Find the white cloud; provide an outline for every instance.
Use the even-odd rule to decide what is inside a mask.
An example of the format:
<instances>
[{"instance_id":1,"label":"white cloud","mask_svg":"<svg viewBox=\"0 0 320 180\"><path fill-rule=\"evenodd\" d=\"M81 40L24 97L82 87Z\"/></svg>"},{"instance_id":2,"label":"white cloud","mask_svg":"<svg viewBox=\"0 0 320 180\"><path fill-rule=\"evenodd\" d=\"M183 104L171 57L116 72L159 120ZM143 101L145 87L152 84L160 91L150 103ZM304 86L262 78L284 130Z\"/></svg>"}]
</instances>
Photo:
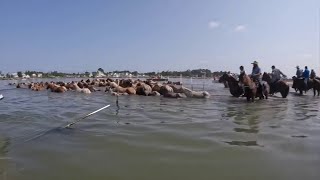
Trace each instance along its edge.
<instances>
[{"instance_id":1,"label":"white cloud","mask_svg":"<svg viewBox=\"0 0 320 180\"><path fill-rule=\"evenodd\" d=\"M237 25L234 29L235 32L242 32L246 30L248 28L244 25Z\"/></svg>"},{"instance_id":2,"label":"white cloud","mask_svg":"<svg viewBox=\"0 0 320 180\"><path fill-rule=\"evenodd\" d=\"M211 29L214 29L219 27L220 25L221 24L217 21L211 21L208 23L208 27Z\"/></svg>"}]
</instances>

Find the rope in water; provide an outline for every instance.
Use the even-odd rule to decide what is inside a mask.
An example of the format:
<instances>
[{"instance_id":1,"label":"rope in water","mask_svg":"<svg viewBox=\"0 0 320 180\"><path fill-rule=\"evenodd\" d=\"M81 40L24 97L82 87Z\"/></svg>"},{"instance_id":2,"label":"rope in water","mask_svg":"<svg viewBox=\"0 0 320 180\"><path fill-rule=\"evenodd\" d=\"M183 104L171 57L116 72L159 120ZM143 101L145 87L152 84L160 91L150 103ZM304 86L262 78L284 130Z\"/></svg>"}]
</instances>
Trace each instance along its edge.
<instances>
[{"instance_id":1,"label":"rope in water","mask_svg":"<svg viewBox=\"0 0 320 180\"><path fill-rule=\"evenodd\" d=\"M69 128L76 123L94 114L100 111L109 107L110 107L110 103L109 105L107 105L99 109L88 114L82 118L79 119L73 122L68 124L68 125L65 126L65 128Z\"/></svg>"}]
</instances>

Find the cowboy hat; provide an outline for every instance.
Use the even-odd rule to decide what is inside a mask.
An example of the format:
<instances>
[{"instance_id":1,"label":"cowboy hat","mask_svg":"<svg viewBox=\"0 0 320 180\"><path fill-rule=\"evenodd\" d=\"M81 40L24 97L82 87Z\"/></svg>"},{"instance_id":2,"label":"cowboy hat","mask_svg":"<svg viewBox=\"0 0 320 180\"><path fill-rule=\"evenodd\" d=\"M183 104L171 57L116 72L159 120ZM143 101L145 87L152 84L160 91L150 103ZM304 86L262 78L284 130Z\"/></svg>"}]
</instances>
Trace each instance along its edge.
<instances>
[{"instance_id":1,"label":"cowboy hat","mask_svg":"<svg viewBox=\"0 0 320 180\"><path fill-rule=\"evenodd\" d=\"M256 64L257 66L258 62L256 61L255 61L252 63L250 64Z\"/></svg>"}]
</instances>

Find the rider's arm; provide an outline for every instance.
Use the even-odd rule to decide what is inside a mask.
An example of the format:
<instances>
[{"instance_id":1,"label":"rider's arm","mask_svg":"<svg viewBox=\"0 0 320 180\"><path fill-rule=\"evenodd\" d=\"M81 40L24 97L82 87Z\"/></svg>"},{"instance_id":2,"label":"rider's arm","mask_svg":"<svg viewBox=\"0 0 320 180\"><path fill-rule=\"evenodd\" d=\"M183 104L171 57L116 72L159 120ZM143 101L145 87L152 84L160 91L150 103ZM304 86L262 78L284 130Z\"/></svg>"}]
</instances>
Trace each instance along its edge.
<instances>
[{"instance_id":1,"label":"rider's arm","mask_svg":"<svg viewBox=\"0 0 320 180\"><path fill-rule=\"evenodd\" d=\"M281 73L283 72L279 70L281 75L285 77L287 76L283 73Z\"/></svg>"}]
</instances>

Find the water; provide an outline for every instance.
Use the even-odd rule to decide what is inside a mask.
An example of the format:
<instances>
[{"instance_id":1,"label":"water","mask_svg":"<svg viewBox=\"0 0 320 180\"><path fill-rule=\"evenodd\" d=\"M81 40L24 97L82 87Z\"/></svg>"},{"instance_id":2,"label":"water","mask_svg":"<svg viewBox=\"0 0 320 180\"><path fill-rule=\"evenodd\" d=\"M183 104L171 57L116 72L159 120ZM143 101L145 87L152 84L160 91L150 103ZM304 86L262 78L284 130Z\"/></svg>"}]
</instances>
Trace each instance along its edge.
<instances>
[{"instance_id":1,"label":"water","mask_svg":"<svg viewBox=\"0 0 320 180\"><path fill-rule=\"evenodd\" d=\"M0 91L5 97L0 103L0 179L7 180L38 180L75 179L79 180L112 179L135 179L144 180L182 179L186 180L203 179L244 179L248 180L265 179L293 180L310 179L318 180L320 176L320 131L319 108L320 98L312 96L311 92L306 96L300 97L291 92L287 99L272 97L268 100L258 101L254 103L247 103L245 99L240 99L231 97L228 90L223 88L223 84L214 84L208 80L204 88L212 94L211 99L167 99L159 97L127 96L119 97L119 108L116 104L116 98L101 92L85 95L72 92L58 94L45 91L37 92L25 89L19 89L7 90L12 87L7 85L9 81L0 81L0 89L8 89ZM58 128L110 103L111 107L96 114L76 124L73 129ZM193 89L203 89L202 80L193 80ZM190 87L189 80L184 78L184 83Z\"/></svg>"}]
</instances>

